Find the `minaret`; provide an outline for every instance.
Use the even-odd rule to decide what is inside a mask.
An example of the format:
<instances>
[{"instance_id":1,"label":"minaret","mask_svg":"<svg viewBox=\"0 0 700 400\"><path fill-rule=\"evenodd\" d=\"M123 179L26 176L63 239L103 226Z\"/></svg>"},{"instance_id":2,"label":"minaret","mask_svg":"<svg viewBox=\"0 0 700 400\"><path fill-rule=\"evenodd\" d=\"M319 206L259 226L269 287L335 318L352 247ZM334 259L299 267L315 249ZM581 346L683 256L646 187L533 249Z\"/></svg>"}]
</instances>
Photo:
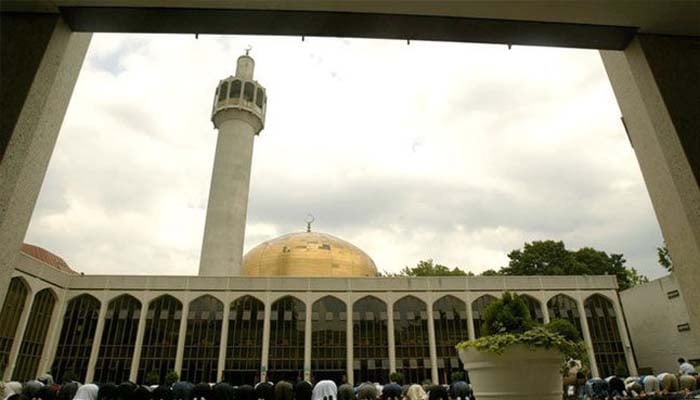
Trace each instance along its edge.
<instances>
[{"instance_id":1,"label":"minaret","mask_svg":"<svg viewBox=\"0 0 700 400\"><path fill-rule=\"evenodd\" d=\"M212 121L219 132L216 148L199 270L199 276L239 276L242 258L246 220L254 136L258 134L264 126L266 106L266 90L257 81L253 80L254 60L247 54L238 57L235 75L220 81L215 94L212 112Z\"/></svg>"}]
</instances>

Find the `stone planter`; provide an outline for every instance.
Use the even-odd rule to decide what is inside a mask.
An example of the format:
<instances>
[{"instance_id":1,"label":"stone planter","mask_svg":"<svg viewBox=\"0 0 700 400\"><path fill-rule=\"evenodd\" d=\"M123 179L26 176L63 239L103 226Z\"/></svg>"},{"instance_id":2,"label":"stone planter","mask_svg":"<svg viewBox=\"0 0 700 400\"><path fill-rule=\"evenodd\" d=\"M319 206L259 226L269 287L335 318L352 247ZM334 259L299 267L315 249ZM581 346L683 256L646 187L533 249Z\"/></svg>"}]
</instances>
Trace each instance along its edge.
<instances>
[{"instance_id":1,"label":"stone planter","mask_svg":"<svg viewBox=\"0 0 700 400\"><path fill-rule=\"evenodd\" d=\"M502 354L497 354L479 351L472 348L460 349L459 356L468 372L475 396L479 400L561 400L563 391L561 369L563 358L559 351L552 349L532 349L523 345L513 345Z\"/></svg>"}]
</instances>

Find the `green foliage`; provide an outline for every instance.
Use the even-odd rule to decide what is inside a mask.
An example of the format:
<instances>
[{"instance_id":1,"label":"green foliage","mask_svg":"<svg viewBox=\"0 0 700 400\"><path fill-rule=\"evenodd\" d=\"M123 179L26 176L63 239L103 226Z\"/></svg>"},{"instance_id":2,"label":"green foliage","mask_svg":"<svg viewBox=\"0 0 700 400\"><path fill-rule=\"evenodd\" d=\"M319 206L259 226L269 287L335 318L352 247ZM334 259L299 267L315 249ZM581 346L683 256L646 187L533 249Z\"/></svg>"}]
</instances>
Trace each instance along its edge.
<instances>
[{"instance_id":1,"label":"green foliage","mask_svg":"<svg viewBox=\"0 0 700 400\"><path fill-rule=\"evenodd\" d=\"M611 254L588 247L573 251L567 249L562 241L535 241L531 243L525 243L523 249L513 250L508 255L510 261L508 266L501 269L499 273L505 275L616 275L620 291L629 288L637 284L648 281L646 277L640 274L633 268L629 268L625 265L626 261L622 254Z\"/></svg>"},{"instance_id":2,"label":"green foliage","mask_svg":"<svg viewBox=\"0 0 700 400\"><path fill-rule=\"evenodd\" d=\"M395 274L385 272L380 274L380 276L392 276L396 277L401 276L417 277L424 276L473 276L474 274L470 272L466 272L458 268L449 269L449 268L443 265L434 263L432 259L418 261L420 262L414 267L405 267L398 273L393 273Z\"/></svg>"},{"instance_id":3,"label":"green foliage","mask_svg":"<svg viewBox=\"0 0 700 400\"><path fill-rule=\"evenodd\" d=\"M502 275L502 273L493 269L489 269L484 271L479 275L484 276L495 276Z\"/></svg>"},{"instance_id":4,"label":"green foliage","mask_svg":"<svg viewBox=\"0 0 700 400\"><path fill-rule=\"evenodd\" d=\"M164 379L164 383L166 386L170 386L179 381L179 375L173 370L168 370L166 374Z\"/></svg>"},{"instance_id":5,"label":"green foliage","mask_svg":"<svg viewBox=\"0 0 700 400\"><path fill-rule=\"evenodd\" d=\"M453 371L451 374L451 382L464 381L465 379L464 372L462 371Z\"/></svg>"},{"instance_id":6,"label":"green foliage","mask_svg":"<svg viewBox=\"0 0 700 400\"><path fill-rule=\"evenodd\" d=\"M394 372L390 374L390 381L393 382L394 382L400 385L403 385L404 381L404 376L402 373L398 372Z\"/></svg>"},{"instance_id":7,"label":"green foliage","mask_svg":"<svg viewBox=\"0 0 700 400\"><path fill-rule=\"evenodd\" d=\"M628 370L626 362L622 361L620 361L616 364L615 369L615 375L619 377L627 377L628 375Z\"/></svg>"},{"instance_id":8,"label":"green foliage","mask_svg":"<svg viewBox=\"0 0 700 400\"><path fill-rule=\"evenodd\" d=\"M501 299L491 302L484 312L485 328L487 334L516 333L523 333L533 327L533 325L527 305L517 294L512 294L509 292L504 292Z\"/></svg>"},{"instance_id":9,"label":"green foliage","mask_svg":"<svg viewBox=\"0 0 700 400\"><path fill-rule=\"evenodd\" d=\"M658 259L658 263L665 269L670 272L673 270L673 265L671 257L665 243L664 242L664 246L657 248Z\"/></svg>"},{"instance_id":10,"label":"green foliage","mask_svg":"<svg viewBox=\"0 0 700 400\"><path fill-rule=\"evenodd\" d=\"M569 321L565 319L554 319L549 323L545 325L546 329L554 333L558 334L571 341L576 342L581 340L580 334L574 325Z\"/></svg>"},{"instance_id":11,"label":"green foliage","mask_svg":"<svg viewBox=\"0 0 700 400\"><path fill-rule=\"evenodd\" d=\"M153 370L149 372L148 372L145 377L145 384L149 386L153 385L157 385L160 384L160 375L158 371Z\"/></svg>"},{"instance_id":12,"label":"green foliage","mask_svg":"<svg viewBox=\"0 0 700 400\"><path fill-rule=\"evenodd\" d=\"M75 371L69 369L64 372L62 377L61 378L61 382L66 383L76 381L78 381L79 378Z\"/></svg>"}]
</instances>

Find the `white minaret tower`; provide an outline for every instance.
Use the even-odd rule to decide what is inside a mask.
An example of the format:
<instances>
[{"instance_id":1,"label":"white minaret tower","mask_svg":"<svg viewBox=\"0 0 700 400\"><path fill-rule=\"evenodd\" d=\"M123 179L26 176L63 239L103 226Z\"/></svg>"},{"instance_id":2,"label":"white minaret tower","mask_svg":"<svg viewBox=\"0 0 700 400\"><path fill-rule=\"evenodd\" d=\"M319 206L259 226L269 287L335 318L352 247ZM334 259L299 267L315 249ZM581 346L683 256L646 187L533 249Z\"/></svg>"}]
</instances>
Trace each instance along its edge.
<instances>
[{"instance_id":1,"label":"white minaret tower","mask_svg":"<svg viewBox=\"0 0 700 400\"><path fill-rule=\"evenodd\" d=\"M266 105L266 90L257 81L253 80L254 60L247 54L238 57L235 75L220 81L215 94L212 115L213 124L219 131L207 210L206 222L199 268L199 276L226 276L239 275L242 261L254 137L264 128Z\"/></svg>"}]
</instances>

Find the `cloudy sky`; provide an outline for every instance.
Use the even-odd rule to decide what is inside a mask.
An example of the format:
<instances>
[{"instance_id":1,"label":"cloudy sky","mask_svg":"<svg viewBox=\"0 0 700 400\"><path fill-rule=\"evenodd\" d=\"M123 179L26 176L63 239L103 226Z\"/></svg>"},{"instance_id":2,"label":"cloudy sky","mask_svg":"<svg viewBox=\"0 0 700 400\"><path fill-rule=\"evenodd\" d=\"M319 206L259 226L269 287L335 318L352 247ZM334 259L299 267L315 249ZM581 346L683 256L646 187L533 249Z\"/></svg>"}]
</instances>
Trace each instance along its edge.
<instances>
[{"instance_id":1,"label":"cloudy sky","mask_svg":"<svg viewBox=\"0 0 700 400\"><path fill-rule=\"evenodd\" d=\"M630 265L653 278L663 273L656 263L655 249L663 240L635 157L620 121L620 113L597 51L448 43L322 38L242 37L162 35L98 35L94 36L57 143L27 237L27 242L38 244L64 257L75 269L88 273L152 274L197 274L216 138L209 114L217 81L233 73L236 59L249 44L256 62L255 78L268 88L267 125L255 142L245 249L278 235L303 229L306 214L316 215L315 230L337 235L364 249L383 271L396 271L425 258L477 272L507 264L507 253L532 240L563 239L569 248L588 246L625 255Z\"/></svg>"}]
</instances>

